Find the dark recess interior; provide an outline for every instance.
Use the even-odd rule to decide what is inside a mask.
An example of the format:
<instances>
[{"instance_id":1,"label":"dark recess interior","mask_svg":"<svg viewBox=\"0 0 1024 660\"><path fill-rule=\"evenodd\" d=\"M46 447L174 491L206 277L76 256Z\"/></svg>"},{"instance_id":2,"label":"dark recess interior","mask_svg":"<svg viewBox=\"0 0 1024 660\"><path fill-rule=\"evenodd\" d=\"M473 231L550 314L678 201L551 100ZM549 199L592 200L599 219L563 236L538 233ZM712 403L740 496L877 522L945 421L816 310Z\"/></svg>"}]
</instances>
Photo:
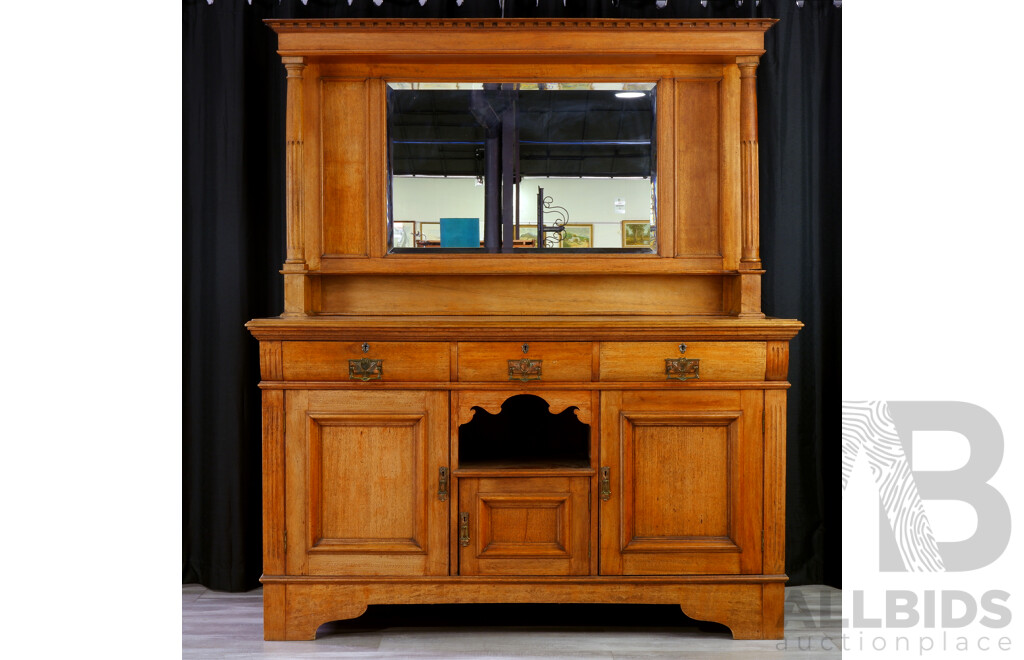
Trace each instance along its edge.
<instances>
[{"instance_id":1,"label":"dark recess interior","mask_svg":"<svg viewBox=\"0 0 1024 660\"><path fill-rule=\"evenodd\" d=\"M557 414L550 412L548 402L535 395L524 394L511 397L504 402L498 414L492 414L477 406L473 406L474 416L469 422L459 427L459 468L481 467L526 468L549 467L590 467L589 450L590 426L581 422L576 415L577 407L572 406Z\"/></svg>"}]
</instances>

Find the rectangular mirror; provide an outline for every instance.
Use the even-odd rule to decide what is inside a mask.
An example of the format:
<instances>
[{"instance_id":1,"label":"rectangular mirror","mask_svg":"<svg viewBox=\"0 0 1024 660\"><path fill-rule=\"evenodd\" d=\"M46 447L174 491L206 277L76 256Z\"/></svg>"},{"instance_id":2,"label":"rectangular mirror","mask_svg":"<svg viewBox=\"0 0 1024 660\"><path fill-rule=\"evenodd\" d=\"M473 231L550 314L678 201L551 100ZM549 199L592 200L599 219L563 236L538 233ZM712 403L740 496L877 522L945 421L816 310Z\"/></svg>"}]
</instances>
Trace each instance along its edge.
<instances>
[{"instance_id":1,"label":"rectangular mirror","mask_svg":"<svg viewBox=\"0 0 1024 660\"><path fill-rule=\"evenodd\" d=\"M656 87L655 83L463 83L389 82L387 86L387 115L389 174L389 250L394 253L432 251L461 252L654 252L656 248Z\"/></svg>"}]
</instances>

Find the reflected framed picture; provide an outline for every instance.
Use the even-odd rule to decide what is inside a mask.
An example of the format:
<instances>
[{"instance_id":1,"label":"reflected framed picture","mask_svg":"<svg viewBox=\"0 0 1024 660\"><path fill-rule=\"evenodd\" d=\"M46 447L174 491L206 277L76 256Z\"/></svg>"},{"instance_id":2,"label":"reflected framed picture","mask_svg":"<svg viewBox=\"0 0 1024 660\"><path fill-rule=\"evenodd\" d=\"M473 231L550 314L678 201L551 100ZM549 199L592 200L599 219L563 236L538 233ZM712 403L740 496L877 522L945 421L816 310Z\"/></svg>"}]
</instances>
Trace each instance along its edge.
<instances>
[{"instance_id":1,"label":"reflected framed picture","mask_svg":"<svg viewBox=\"0 0 1024 660\"><path fill-rule=\"evenodd\" d=\"M593 224L565 224L559 247L564 248L589 248L593 247Z\"/></svg>"},{"instance_id":2,"label":"reflected framed picture","mask_svg":"<svg viewBox=\"0 0 1024 660\"><path fill-rule=\"evenodd\" d=\"M420 222L419 227L418 246L423 247L433 247L440 246L440 238L441 234L440 227L440 221L436 222Z\"/></svg>"},{"instance_id":3,"label":"reflected framed picture","mask_svg":"<svg viewBox=\"0 0 1024 660\"><path fill-rule=\"evenodd\" d=\"M652 235L650 222L646 220L625 220L621 222L622 228L622 247L627 248L648 248L652 247Z\"/></svg>"},{"instance_id":4,"label":"reflected framed picture","mask_svg":"<svg viewBox=\"0 0 1024 660\"><path fill-rule=\"evenodd\" d=\"M410 248L415 246L416 221L393 221L392 248Z\"/></svg>"},{"instance_id":5,"label":"reflected framed picture","mask_svg":"<svg viewBox=\"0 0 1024 660\"><path fill-rule=\"evenodd\" d=\"M514 242L517 247L536 247L537 230L535 226L522 226L519 230L519 238Z\"/></svg>"}]
</instances>

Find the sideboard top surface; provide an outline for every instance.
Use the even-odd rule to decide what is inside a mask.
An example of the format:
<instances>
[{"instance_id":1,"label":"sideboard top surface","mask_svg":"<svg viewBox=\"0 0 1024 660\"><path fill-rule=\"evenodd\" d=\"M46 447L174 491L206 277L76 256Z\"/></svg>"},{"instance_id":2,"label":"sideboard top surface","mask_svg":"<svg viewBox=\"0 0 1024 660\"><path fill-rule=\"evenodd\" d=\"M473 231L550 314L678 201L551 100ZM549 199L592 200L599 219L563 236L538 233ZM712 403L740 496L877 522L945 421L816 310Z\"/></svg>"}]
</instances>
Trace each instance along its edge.
<instances>
[{"instance_id":1,"label":"sideboard top surface","mask_svg":"<svg viewBox=\"0 0 1024 660\"><path fill-rule=\"evenodd\" d=\"M793 338L803 326L800 321L789 319L745 317L623 316L497 316L356 316L269 318L251 320L246 326L255 338L262 340L319 339L357 339L365 337L446 341L465 339L513 340L674 340L679 339L787 341Z\"/></svg>"}]
</instances>

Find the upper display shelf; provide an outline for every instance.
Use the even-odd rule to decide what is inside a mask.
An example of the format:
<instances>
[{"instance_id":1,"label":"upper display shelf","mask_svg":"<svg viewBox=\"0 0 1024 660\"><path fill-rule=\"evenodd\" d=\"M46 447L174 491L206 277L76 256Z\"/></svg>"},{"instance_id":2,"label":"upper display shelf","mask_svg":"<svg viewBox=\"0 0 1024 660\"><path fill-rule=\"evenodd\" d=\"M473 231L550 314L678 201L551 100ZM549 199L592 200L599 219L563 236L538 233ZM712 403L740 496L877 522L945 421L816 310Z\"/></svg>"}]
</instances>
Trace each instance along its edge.
<instances>
[{"instance_id":1,"label":"upper display shelf","mask_svg":"<svg viewBox=\"0 0 1024 660\"><path fill-rule=\"evenodd\" d=\"M646 20L593 19L373 20L286 19L267 22L275 30L287 80L286 150L287 254L284 267L287 314L366 314L387 298L402 314L491 314L510 305L562 314L661 314L760 315L760 283L756 71L772 19Z\"/></svg>"}]
</instances>

